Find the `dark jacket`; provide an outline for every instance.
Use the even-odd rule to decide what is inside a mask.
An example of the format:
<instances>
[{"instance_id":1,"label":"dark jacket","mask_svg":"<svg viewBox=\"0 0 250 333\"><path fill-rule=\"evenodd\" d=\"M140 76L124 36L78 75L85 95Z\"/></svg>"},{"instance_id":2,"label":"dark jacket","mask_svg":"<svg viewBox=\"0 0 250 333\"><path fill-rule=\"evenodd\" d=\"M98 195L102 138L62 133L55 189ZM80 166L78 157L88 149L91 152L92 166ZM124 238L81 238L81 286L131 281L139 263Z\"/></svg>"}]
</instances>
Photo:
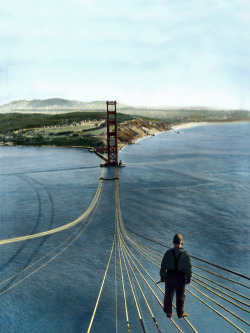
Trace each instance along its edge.
<instances>
[{"instance_id":1,"label":"dark jacket","mask_svg":"<svg viewBox=\"0 0 250 333\"><path fill-rule=\"evenodd\" d=\"M173 249L175 253L176 258L177 257L181 251L181 254L178 260L178 265L177 270L185 274L185 279L189 280L191 279L192 271L192 267L189 254L182 248L180 248L174 247ZM172 271L175 270L175 262L174 255L171 248L167 250L163 257L161 265L160 273L161 279L164 279L166 275L166 271L168 270Z\"/></svg>"}]
</instances>

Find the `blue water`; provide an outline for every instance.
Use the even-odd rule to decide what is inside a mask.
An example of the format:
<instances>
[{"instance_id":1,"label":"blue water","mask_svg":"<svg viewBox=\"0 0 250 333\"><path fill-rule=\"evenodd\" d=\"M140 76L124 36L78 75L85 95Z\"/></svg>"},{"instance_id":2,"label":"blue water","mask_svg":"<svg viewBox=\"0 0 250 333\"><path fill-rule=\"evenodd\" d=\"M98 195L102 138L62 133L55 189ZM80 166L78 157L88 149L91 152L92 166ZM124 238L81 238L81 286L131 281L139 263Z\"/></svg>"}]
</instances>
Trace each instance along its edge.
<instances>
[{"instance_id":1,"label":"blue water","mask_svg":"<svg viewBox=\"0 0 250 333\"><path fill-rule=\"evenodd\" d=\"M184 247L190 254L249 276L249 248L250 186L250 122L203 126L181 130L179 134L171 131L141 140L138 144L125 147L118 156L127 166L119 169L119 185L122 216L127 227L152 239L170 246L174 233L181 232L184 238ZM52 235L22 242L1 245L0 265L1 269L0 292L0 332L86 332L91 318L109 257L114 235L115 207L114 182L105 181L96 212L86 230L66 249L61 244L75 231L77 235L84 225ZM96 191L101 173L99 157L84 150L75 149L0 147L0 220L1 240L34 233L58 227L74 220L87 209ZM103 292L93 325L92 332L115 332L116 303L115 294L115 261L113 257L108 273ZM199 332L237 332L235 328L218 316L189 293L186 293L186 311L190 313L190 320ZM164 315L153 295L144 288L162 332L177 332L176 328ZM141 332L141 327L128 283L126 289L131 328L131 332ZM117 277L118 332L127 332L121 284ZM157 331L142 299L141 306L148 333ZM247 326L225 311L208 301L218 311L246 331ZM207 294L246 320L248 315L213 295ZM143 263L155 280L159 280L158 269L141 258ZM225 285L243 294L249 291L245 288L228 281ZM193 332L183 320L175 319L184 332ZM114 169L105 169L105 177L114 176ZM246 281L227 273L227 277L246 283ZM205 264L192 260L193 264L209 269ZM42 260L26 271L23 269L40 259ZM62 249L62 253L46 264L48 260ZM221 283L220 279L207 274L209 278ZM147 243L163 251L162 247ZM219 274L226 274L220 270L214 270ZM162 300L162 294L157 292L158 297ZM12 276L11 280L3 282Z\"/></svg>"}]
</instances>

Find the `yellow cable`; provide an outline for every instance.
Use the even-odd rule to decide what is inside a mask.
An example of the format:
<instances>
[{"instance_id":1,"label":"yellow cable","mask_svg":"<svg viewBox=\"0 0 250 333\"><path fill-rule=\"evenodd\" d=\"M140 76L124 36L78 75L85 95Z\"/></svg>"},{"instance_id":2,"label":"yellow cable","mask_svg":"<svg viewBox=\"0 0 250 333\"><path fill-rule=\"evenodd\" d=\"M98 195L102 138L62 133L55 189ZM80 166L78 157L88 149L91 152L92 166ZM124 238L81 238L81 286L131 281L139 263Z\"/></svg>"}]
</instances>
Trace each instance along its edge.
<instances>
[{"instance_id":1,"label":"yellow cable","mask_svg":"<svg viewBox=\"0 0 250 333\"><path fill-rule=\"evenodd\" d=\"M204 276L199 274L196 272L194 272L194 274L208 281L212 282L212 283L221 287L239 296L248 300L250 300L250 298L237 292L232 290L232 289L226 287L212 280L207 278L208 277L204 277ZM240 302L239 299L238 301Z\"/></svg>"},{"instance_id":2,"label":"yellow cable","mask_svg":"<svg viewBox=\"0 0 250 333\"><path fill-rule=\"evenodd\" d=\"M131 270L136 281L142 295L147 306L149 311L156 326L159 332L161 332L161 331L155 317L151 308L141 287L141 285L140 285L135 273L128 258L127 252L123 244L123 250L125 254L127 260L129 264Z\"/></svg>"},{"instance_id":3,"label":"yellow cable","mask_svg":"<svg viewBox=\"0 0 250 333\"><path fill-rule=\"evenodd\" d=\"M231 301L219 294L210 289L203 285L197 282L195 283L197 283L208 290L220 297L234 305L247 312L250 312L250 311ZM249 306L248 304L237 299L222 291L221 290L210 285L205 282L202 281L197 278L196 279L215 289L237 301L244 304L245 305ZM135 245L134 244L135 249L136 247L140 253L147 259L152 263L153 263L148 257L148 256L144 254L143 250L144 246L143 247ZM149 251L147 251L145 252L150 254L148 255L152 258L156 258L155 257L154 255L151 255Z\"/></svg>"},{"instance_id":4,"label":"yellow cable","mask_svg":"<svg viewBox=\"0 0 250 333\"><path fill-rule=\"evenodd\" d=\"M5 283L10 280L11 280L19 275L32 267L37 264L44 259L54 252L59 248L71 238L73 237L73 236L79 229L82 225L82 223L73 233L51 251L30 265L26 267L22 270L16 273L10 277L1 282L0 281L0 285L4 284ZM93 215L91 218L92 219ZM83 221L82 222L83 224Z\"/></svg>"},{"instance_id":5,"label":"yellow cable","mask_svg":"<svg viewBox=\"0 0 250 333\"><path fill-rule=\"evenodd\" d=\"M102 292L103 288L106 278L110 263L113 252L115 241L115 236L113 242L113 243L110 255L107 266L105 272L103 280L101 286L96 303L92 316L87 332L88 333L89 333L92 327L93 322L96 312L99 302Z\"/></svg>"},{"instance_id":6,"label":"yellow cable","mask_svg":"<svg viewBox=\"0 0 250 333\"><path fill-rule=\"evenodd\" d=\"M159 290L164 294L164 293L162 290L151 276L143 266L140 262L134 255L131 251L125 243L125 245L127 250L128 250L138 263L145 272L154 283ZM138 267L134 262L130 255L131 260L137 269L140 274L151 291L158 302L161 306L163 309L163 305L162 303L157 296L148 283L145 278L140 271ZM194 331L195 332L197 333L197 331L194 327L189 321L188 319L184 318L184 319ZM174 323L175 327L177 325L171 317L171 321ZM176 328L180 331L179 327ZM177 307L173 304L173 305L175 308Z\"/></svg>"},{"instance_id":7,"label":"yellow cable","mask_svg":"<svg viewBox=\"0 0 250 333\"><path fill-rule=\"evenodd\" d=\"M212 288L218 291L235 300L249 307L250 306L249 304L237 299L237 298L234 297L225 292L224 292L218 288L215 287L211 285L196 277L192 279L193 281L193 282L197 283L202 286L203 286L203 285L197 282L198 281L199 281ZM233 302L231 302L225 298L224 299L236 306L240 308L245 311L250 312L250 311L238 305ZM219 294L216 293L208 288L207 288L204 286L205 289L209 290L217 295L219 295ZM222 298L224 297L220 295Z\"/></svg>"},{"instance_id":8,"label":"yellow cable","mask_svg":"<svg viewBox=\"0 0 250 333\"><path fill-rule=\"evenodd\" d=\"M79 237L86 229L92 220L94 214L93 214L89 222L88 222L80 233L66 246L59 252L49 260L32 272L26 276L22 279L17 282L10 287L6 289L2 292L1 291L0 296L8 291L12 289L28 278L33 275L41 269L51 262L57 257L61 254L76 241Z\"/></svg>"},{"instance_id":9,"label":"yellow cable","mask_svg":"<svg viewBox=\"0 0 250 333\"><path fill-rule=\"evenodd\" d=\"M188 285L193 288L207 298L220 307L228 312L232 315L235 316L235 317L249 326L250 326L250 323L249 323L230 310L225 307L207 295L195 287L191 284ZM189 291L191 290L186 289Z\"/></svg>"},{"instance_id":10,"label":"yellow cable","mask_svg":"<svg viewBox=\"0 0 250 333\"><path fill-rule=\"evenodd\" d=\"M0 245L27 240L29 239L33 239L39 237L41 237L59 232L70 228L76 225L82 221L84 219L86 219L94 208L100 195L101 190L103 181L101 180L100 179L99 184L96 193L91 203L86 211L79 217L73 221L67 224L60 227L56 228L46 231L34 234L3 240L0 240Z\"/></svg>"},{"instance_id":11,"label":"yellow cable","mask_svg":"<svg viewBox=\"0 0 250 333\"><path fill-rule=\"evenodd\" d=\"M128 312L127 305L126 296L124 280L123 273L121 257L120 248L118 245L119 255L120 267L122 280L122 284L124 300L125 305L126 319L128 331L128 333L130 333L130 328Z\"/></svg>"},{"instance_id":12,"label":"yellow cable","mask_svg":"<svg viewBox=\"0 0 250 333\"><path fill-rule=\"evenodd\" d=\"M141 314L138 303L132 283L129 272L128 271L127 265L125 260L124 255L122 250L121 245L119 245L125 267L126 271L129 281L132 293L136 307L138 314L141 325L144 333L146 333L144 325ZM119 242L120 244L120 241Z\"/></svg>"},{"instance_id":13,"label":"yellow cable","mask_svg":"<svg viewBox=\"0 0 250 333\"><path fill-rule=\"evenodd\" d=\"M200 301L210 308L211 309L217 314L232 325L233 326L241 332L243 333L247 333L244 331L240 328L227 318L218 311L211 306L203 300L196 295L190 290L187 290ZM199 290L195 288L198 292Z\"/></svg>"}]
</instances>

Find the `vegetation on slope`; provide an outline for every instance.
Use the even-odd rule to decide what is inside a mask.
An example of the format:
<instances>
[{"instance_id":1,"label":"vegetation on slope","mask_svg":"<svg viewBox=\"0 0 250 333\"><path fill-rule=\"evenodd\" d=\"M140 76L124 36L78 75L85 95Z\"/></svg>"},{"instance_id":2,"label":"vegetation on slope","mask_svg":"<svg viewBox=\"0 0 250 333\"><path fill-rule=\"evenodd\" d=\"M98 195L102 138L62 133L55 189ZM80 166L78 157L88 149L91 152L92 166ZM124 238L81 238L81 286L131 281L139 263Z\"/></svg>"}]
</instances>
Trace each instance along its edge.
<instances>
[{"instance_id":1,"label":"vegetation on slope","mask_svg":"<svg viewBox=\"0 0 250 333\"><path fill-rule=\"evenodd\" d=\"M14 145L77 146L89 146L98 147L106 145L106 112L98 111L85 111L81 112L73 112L56 114L40 113L4 113L0 114L0 145ZM250 111L236 111L230 110L224 111L201 109L202 110L192 109L159 110L153 109L138 109L132 108L129 110L124 110L125 114L118 111L117 115L118 129L118 145L119 149L125 145L133 143L141 137L170 129L172 124L207 121L214 122L220 122L246 120L250 120Z\"/></svg>"},{"instance_id":2,"label":"vegetation on slope","mask_svg":"<svg viewBox=\"0 0 250 333\"><path fill-rule=\"evenodd\" d=\"M40 114L0 114L0 142L3 145L44 145L67 146L94 146L96 147L103 146L103 139L105 135L106 123L105 125L106 113L100 112L75 112L56 115ZM128 120L134 119L134 117L129 115L118 114L117 119L118 124Z\"/></svg>"}]
</instances>

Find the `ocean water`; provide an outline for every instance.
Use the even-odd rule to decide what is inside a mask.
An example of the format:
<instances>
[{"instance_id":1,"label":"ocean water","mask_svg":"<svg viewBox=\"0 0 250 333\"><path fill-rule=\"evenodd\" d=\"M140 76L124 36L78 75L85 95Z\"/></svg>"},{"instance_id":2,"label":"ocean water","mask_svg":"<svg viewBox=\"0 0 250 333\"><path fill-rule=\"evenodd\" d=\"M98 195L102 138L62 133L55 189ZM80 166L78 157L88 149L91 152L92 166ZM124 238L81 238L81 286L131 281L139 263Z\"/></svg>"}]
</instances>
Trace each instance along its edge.
<instances>
[{"instance_id":1,"label":"ocean water","mask_svg":"<svg viewBox=\"0 0 250 333\"><path fill-rule=\"evenodd\" d=\"M179 134L175 131L170 131L140 140L137 144L126 147L119 153L119 157L127 166L119 169L119 191L122 217L126 227L155 241L171 246L173 235L178 232L184 236L184 248L192 255L245 275L249 276L250 166L250 123L234 123L209 125L180 130ZM0 332L87 332L108 262L115 231L115 185L113 181L105 181L94 214L81 224L56 234L24 241L0 245L0 265L1 269L0 290ZM0 222L1 240L37 233L59 227L74 220L88 208L96 192L101 174L100 157L81 149L48 148L0 147ZM92 327L92 332L127 332L126 317L117 249L112 258ZM187 291L185 307L190 314L190 321L198 332L237 332L236 328ZM249 327L234 316L232 312L244 320L249 320L249 313L194 284L201 291L231 311L230 313L213 302L205 296L188 286L200 298L245 331ZM174 325L164 314L161 307L142 279L138 277L140 283L162 332L178 332ZM131 332L142 332L128 279L124 278ZM249 289L193 267L194 271L241 294L250 296ZM133 282L142 316L147 332L158 332L137 287ZM244 284L248 281L192 259L192 264L212 271ZM132 249L155 281L159 281L159 269ZM182 318L175 320L183 332L193 332L191 328ZM134 235L137 240L164 252L165 248ZM114 168L106 168L103 176L109 178L114 176ZM157 296L163 301L162 293L155 289Z\"/></svg>"}]
</instances>

